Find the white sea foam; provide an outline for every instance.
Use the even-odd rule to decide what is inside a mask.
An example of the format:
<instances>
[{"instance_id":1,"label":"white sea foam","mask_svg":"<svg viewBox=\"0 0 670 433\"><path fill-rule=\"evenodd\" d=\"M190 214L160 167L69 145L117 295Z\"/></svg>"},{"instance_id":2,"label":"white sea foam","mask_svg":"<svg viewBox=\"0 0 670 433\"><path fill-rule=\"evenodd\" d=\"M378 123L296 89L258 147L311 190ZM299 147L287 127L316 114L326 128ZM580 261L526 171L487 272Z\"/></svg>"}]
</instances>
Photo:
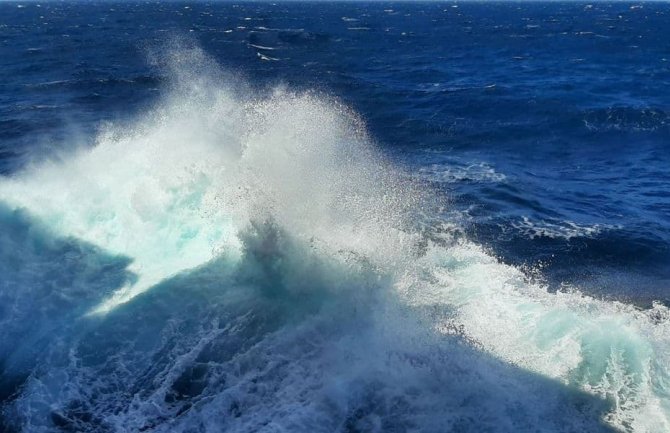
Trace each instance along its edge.
<instances>
[{"instance_id":1,"label":"white sea foam","mask_svg":"<svg viewBox=\"0 0 670 433\"><path fill-rule=\"evenodd\" d=\"M257 52L257 56L262 60L267 61L278 61L281 59L277 58L271 57L263 54L259 52Z\"/></svg>"},{"instance_id":2,"label":"white sea foam","mask_svg":"<svg viewBox=\"0 0 670 433\"><path fill-rule=\"evenodd\" d=\"M569 240L580 237L592 238L600 234L605 231L619 230L623 226L608 224L580 224L570 221L553 222L541 221L533 221L527 217L523 217L520 221L511 222L512 227L520 232L525 236L531 239L542 237L554 239L562 239Z\"/></svg>"},{"instance_id":3,"label":"white sea foam","mask_svg":"<svg viewBox=\"0 0 670 433\"><path fill-rule=\"evenodd\" d=\"M458 182L462 181L489 182L497 183L506 181L507 177L502 173L497 172L494 167L485 162L466 162L454 161L449 164L435 164L419 169L419 175L432 181L443 182Z\"/></svg>"}]
</instances>

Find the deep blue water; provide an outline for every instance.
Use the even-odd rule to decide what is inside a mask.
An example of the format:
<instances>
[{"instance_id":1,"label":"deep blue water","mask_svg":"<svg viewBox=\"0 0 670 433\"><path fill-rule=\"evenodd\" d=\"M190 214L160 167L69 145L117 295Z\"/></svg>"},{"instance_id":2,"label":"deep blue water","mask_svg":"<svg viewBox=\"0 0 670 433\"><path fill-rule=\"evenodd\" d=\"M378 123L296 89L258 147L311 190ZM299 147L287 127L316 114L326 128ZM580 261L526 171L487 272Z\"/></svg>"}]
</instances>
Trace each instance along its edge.
<instances>
[{"instance_id":1,"label":"deep blue water","mask_svg":"<svg viewBox=\"0 0 670 433\"><path fill-rule=\"evenodd\" d=\"M598 431L665 431L670 411L668 380L670 277L670 7L669 3L548 2L398 3L68 2L0 2L0 295L2 412L0 426L8 431ZM94 319L85 313L123 286L147 292Z\"/></svg>"}]
</instances>

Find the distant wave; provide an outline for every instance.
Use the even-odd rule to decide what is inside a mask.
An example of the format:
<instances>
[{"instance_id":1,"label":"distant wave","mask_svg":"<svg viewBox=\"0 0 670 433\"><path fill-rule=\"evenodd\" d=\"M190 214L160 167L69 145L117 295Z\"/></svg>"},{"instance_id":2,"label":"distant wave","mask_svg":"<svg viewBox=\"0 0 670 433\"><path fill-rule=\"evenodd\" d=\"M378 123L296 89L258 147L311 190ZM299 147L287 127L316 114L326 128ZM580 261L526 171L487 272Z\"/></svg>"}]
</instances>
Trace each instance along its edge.
<instances>
[{"instance_id":1,"label":"distant wave","mask_svg":"<svg viewBox=\"0 0 670 433\"><path fill-rule=\"evenodd\" d=\"M250 42L249 46L259 49L264 50L276 50L276 48L252 44Z\"/></svg>"}]
</instances>

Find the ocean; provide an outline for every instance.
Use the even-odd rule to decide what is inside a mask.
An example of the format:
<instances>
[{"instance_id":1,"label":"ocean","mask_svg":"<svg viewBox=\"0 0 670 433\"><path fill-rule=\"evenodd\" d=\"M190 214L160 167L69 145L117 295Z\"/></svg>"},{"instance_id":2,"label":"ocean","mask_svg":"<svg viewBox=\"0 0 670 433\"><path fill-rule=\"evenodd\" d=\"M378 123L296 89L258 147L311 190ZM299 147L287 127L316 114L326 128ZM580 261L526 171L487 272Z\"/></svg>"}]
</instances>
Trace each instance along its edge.
<instances>
[{"instance_id":1,"label":"ocean","mask_svg":"<svg viewBox=\"0 0 670 433\"><path fill-rule=\"evenodd\" d=\"M670 3L661 2L357 2L73 1L0 1L0 432L515 432L670 432Z\"/></svg>"}]
</instances>

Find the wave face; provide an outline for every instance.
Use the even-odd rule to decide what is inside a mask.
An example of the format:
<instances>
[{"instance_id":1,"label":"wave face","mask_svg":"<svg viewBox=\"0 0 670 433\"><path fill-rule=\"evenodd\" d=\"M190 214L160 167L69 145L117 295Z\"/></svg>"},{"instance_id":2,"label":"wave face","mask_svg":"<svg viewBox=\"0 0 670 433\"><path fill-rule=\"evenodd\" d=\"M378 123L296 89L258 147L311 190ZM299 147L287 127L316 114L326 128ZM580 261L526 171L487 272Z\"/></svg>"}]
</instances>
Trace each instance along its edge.
<instances>
[{"instance_id":1,"label":"wave face","mask_svg":"<svg viewBox=\"0 0 670 433\"><path fill-rule=\"evenodd\" d=\"M526 432L670 431L670 311L658 303L646 311L618 302L600 301L575 291L551 293L474 243L454 235L453 226L440 219L436 195L379 154L365 130L364 121L336 99L314 92L297 93L281 88L259 95L230 77L199 49L179 48L160 59L172 81L162 103L130 124L105 126L92 147L82 147L51 161L37 163L0 181L0 252L2 328L0 339L2 417L0 423L5 431L47 432L70 431L234 432L323 431Z\"/></svg>"}]
</instances>

